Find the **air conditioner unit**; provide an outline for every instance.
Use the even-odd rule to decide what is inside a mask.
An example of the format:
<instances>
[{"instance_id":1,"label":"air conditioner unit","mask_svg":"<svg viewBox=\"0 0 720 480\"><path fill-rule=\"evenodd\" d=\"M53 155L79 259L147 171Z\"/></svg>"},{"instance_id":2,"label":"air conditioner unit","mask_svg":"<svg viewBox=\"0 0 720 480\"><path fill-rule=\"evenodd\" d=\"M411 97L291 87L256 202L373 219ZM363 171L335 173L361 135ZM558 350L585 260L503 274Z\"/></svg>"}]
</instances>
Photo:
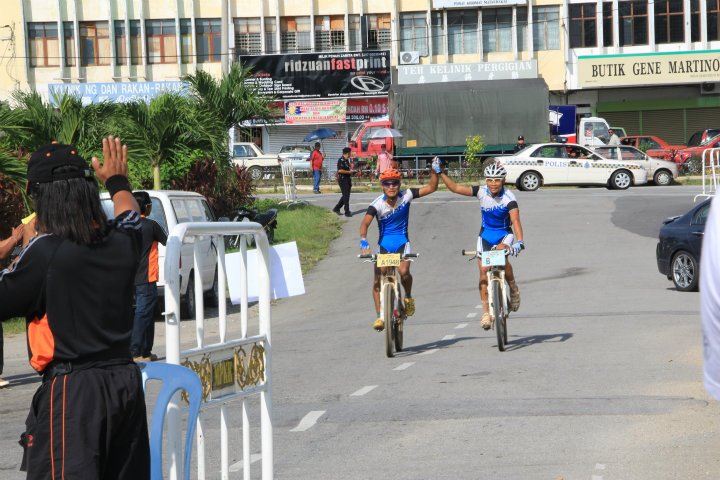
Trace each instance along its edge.
<instances>
[{"instance_id":1,"label":"air conditioner unit","mask_svg":"<svg viewBox=\"0 0 720 480\"><path fill-rule=\"evenodd\" d=\"M705 82L700 85L700 93L703 95L720 95L720 82Z\"/></svg>"},{"instance_id":2,"label":"air conditioner unit","mask_svg":"<svg viewBox=\"0 0 720 480\"><path fill-rule=\"evenodd\" d=\"M413 64L420 64L420 53L417 51L401 51L400 54L400 64L406 65Z\"/></svg>"}]
</instances>

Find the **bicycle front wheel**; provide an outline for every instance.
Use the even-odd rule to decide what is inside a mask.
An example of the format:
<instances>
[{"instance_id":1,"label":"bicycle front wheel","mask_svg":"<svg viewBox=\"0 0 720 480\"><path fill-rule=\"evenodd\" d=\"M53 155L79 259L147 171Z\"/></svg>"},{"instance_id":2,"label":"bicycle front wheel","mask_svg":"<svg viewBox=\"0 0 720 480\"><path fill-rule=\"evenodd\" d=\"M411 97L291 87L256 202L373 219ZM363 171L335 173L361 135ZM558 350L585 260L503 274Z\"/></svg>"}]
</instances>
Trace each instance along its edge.
<instances>
[{"instance_id":1,"label":"bicycle front wheel","mask_svg":"<svg viewBox=\"0 0 720 480\"><path fill-rule=\"evenodd\" d=\"M394 334L395 324L393 316L394 302L394 293L393 286L388 283L383 286L381 301L382 301L382 310L383 320L385 324L385 341L386 357L394 357Z\"/></svg>"},{"instance_id":2,"label":"bicycle front wheel","mask_svg":"<svg viewBox=\"0 0 720 480\"><path fill-rule=\"evenodd\" d=\"M394 338L395 348L396 352L401 352L403 348L403 335L404 321L406 317L402 303L402 298L399 298L397 302L397 308L393 311L394 323ZM394 315L397 313L397 316Z\"/></svg>"},{"instance_id":3,"label":"bicycle front wheel","mask_svg":"<svg viewBox=\"0 0 720 480\"><path fill-rule=\"evenodd\" d=\"M492 291L491 299L493 306L493 318L497 339L499 352L505 351L505 344L507 340L506 328L504 310L501 300L502 295L501 288L498 281L493 281L489 284Z\"/></svg>"}]
</instances>

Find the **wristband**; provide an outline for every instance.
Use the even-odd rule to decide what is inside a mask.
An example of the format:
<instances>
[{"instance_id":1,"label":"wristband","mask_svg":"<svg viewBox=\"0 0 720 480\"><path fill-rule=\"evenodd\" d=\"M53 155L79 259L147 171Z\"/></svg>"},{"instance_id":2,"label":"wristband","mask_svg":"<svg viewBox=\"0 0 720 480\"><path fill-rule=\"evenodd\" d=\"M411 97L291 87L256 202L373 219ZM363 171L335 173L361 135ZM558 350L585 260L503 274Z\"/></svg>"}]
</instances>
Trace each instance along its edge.
<instances>
[{"instance_id":1,"label":"wristband","mask_svg":"<svg viewBox=\"0 0 720 480\"><path fill-rule=\"evenodd\" d=\"M130 184L126 176L120 175L114 175L106 180L105 185L109 193L111 198L120 191L125 191L132 192Z\"/></svg>"}]
</instances>

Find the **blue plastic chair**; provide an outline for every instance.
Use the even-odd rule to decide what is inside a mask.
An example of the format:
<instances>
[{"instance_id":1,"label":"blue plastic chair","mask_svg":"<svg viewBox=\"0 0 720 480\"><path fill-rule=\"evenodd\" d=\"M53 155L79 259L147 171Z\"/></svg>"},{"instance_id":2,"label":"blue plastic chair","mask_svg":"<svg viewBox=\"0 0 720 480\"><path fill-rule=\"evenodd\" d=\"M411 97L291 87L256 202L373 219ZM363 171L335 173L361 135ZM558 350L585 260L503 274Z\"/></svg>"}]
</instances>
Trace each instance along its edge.
<instances>
[{"instance_id":1,"label":"blue plastic chair","mask_svg":"<svg viewBox=\"0 0 720 480\"><path fill-rule=\"evenodd\" d=\"M193 441L196 425L200 410L202 397L202 383L195 372L185 367L179 365L163 363L139 363L142 373L143 388L145 389L149 380L162 380L162 386L157 398L152 417L150 436L151 470L151 480L163 480L162 441L164 423L168 405L174 394L181 390L185 390L189 397L188 420L184 451L184 459L183 478L187 480L190 476L190 467Z\"/></svg>"}]
</instances>

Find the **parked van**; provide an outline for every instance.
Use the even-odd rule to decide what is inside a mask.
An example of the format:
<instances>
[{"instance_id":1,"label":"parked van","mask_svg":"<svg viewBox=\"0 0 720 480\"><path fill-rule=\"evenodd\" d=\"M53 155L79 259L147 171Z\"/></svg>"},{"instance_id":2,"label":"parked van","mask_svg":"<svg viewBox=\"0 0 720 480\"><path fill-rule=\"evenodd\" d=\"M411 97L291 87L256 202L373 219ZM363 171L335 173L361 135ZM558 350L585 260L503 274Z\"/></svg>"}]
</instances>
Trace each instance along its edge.
<instances>
[{"instance_id":1,"label":"parked van","mask_svg":"<svg viewBox=\"0 0 720 480\"><path fill-rule=\"evenodd\" d=\"M194 293L194 265L193 257L195 241L200 243L198 262L203 288L205 292L205 306L218 306L217 249L211 236L190 237L183 243L181 251L180 280L180 289L182 313L183 318L195 318L196 303ZM152 202L152 210L149 218L155 221L168 233L179 223L194 222L214 222L216 218L205 197L195 192L146 190L150 195ZM165 274L164 264L165 256L165 247L160 244L158 250L159 271L158 294L164 298ZM108 217L112 219L114 208L108 193L104 191L101 195L101 202Z\"/></svg>"}]
</instances>

